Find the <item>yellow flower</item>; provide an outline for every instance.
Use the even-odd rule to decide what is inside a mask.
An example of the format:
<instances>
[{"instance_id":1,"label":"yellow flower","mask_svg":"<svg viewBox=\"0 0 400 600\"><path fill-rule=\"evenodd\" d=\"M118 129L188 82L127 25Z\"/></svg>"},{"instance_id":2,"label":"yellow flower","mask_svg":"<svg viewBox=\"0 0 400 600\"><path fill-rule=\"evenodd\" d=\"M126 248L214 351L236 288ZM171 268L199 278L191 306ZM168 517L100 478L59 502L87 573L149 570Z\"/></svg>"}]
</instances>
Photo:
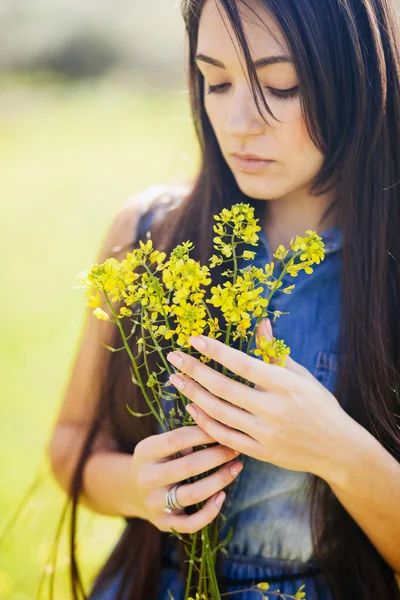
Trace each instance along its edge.
<instances>
[{"instance_id":1,"label":"yellow flower","mask_svg":"<svg viewBox=\"0 0 400 600\"><path fill-rule=\"evenodd\" d=\"M225 256L230 257L228 246L232 248L231 239L228 243L223 240L224 237L232 238L234 235L234 240L244 242L253 245L257 245L259 237L257 233L262 228L257 224L258 220L254 218L254 208L245 203L239 203L234 205L229 209L224 208L219 214L214 216L215 221L221 221L214 226L214 230L218 235L214 239L214 247Z\"/></svg>"},{"instance_id":2,"label":"yellow flower","mask_svg":"<svg viewBox=\"0 0 400 600\"><path fill-rule=\"evenodd\" d=\"M118 318L122 319L124 317L128 317L133 315L132 310L129 309L125 307L122 307L120 310L120 315L119 313Z\"/></svg>"},{"instance_id":3,"label":"yellow flower","mask_svg":"<svg viewBox=\"0 0 400 600\"><path fill-rule=\"evenodd\" d=\"M285 249L283 245L279 245L276 251L273 255L275 257L280 260L282 260L285 258L289 251Z\"/></svg>"},{"instance_id":4,"label":"yellow flower","mask_svg":"<svg viewBox=\"0 0 400 600\"><path fill-rule=\"evenodd\" d=\"M86 305L92 308L98 308L102 306L101 297L100 298L100 294L97 290L93 295L90 290L87 293L87 297L91 298L90 299L88 303L86 303Z\"/></svg>"},{"instance_id":5,"label":"yellow flower","mask_svg":"<svg viewBox=\"0 0 400 600\"><path fill-rule=\"evenodd\" d=\"M162 274L162 280L166 289L173 292L173 302L179 304L194 293L198 302L204 295L203 287L211 284L210 272L208 266L201 266L199 262L189 257L187 246L182 245L175 248L171 254L171 258L165 263ZM195 302L195 296L191 297Z\"/></svg>"},{"instance_id":6,"label":"yellow flower","mask_svg":"<svg viewBox=\"0 0 400 600\"><path fill-rule=\"evenodd\" d=\"M110 318L108 314L100 308L96 308L93 313L94 316L99 319L105 321L110 320Z\"/></svg>"},{"instance_id":7,"label":"yellow flower","mask_svg":"<svg viewBox=\"0 0 400 600\"><path fill-rule=\"evenodd\" d=\"M205 320L206 312L204 305L191 303L184 300L181 304L173 307L172 312L175 316L175 330L171 333L169 335L167 339L173 335L177 335L177 343L181 346L185 347L189 346L187 341L189 337L203 334L207 324L207 321Z\"/></svg>"},{"instance_id":8,"label":"yellow flower","mask_svg":"<svg viewBox=\"0 0 400 600\"><path fill-rule=\"evenodd\" d=\"M246 260L253 260L255 257L255 252L251 251L248 251L246 249L243 253L243 258Z\"/></svg>"},{"instance_id":9,"label":"yellow flower","mask_svg":"<svg viewBox=\"0 0 400 600\"><path fill-rule=\"evenodd\" d=\"M306 230L306 235L304 238L297 236L291 240L290 244L292 248L296 252L300 250L304 251L302 255L300 255L300 260L310 260L317 264L324 259L325 246L321 237L313 230Z\"/></svg>"},{"instance_id":10,"label":"yellow flower","mask_svg":"<svg viewBox=\"0 0 400 600\"><path fill-rule=\"evenodd\" d=\"M295 596L294 596L296 600L300 600L306 597L306 593L303 591L301 591L305 588L305 584L303 584L295 594Z\"/></svg>"},{"instance_id":11,"label":"yellow flower","mask_svg":"<svg viewBox=\"0 0 400 600\"><path fill-rule=\"evenodd\" d=\"M261 582L255 586L259 589L264 590L268 590L270 586L269 585L267 582Z\"/></svg>"},{"instance_id":12,"label":"yellow flower","mask_svg":"<svg viewBox=\"0 0 400 600\"><path fill-rule=\"evenodd\" d=\"M237 339L237 336L246 337L247 333L251 326L251 316L261 316L267 305L267 299L262 297L263 288L258 285L257 279L253 277L257 270L251 269L237 277L235 283L228 281L221 285L213 286L211 289L212 296L205 301L220 309L227 323L235 326L235 330L233 334L233 339Z\"/></svg>"},{"instance_id":13,"label":"yellow flower","mask_svg":"<svg viewBox=\"0 0 400 600\"><path fill-rule=\"evenodd\" d=\"M286 294L290 294L291 292L295 287L294 283L293 285L287 287L281 290L282 292Z\"/></svg>"},{"instance_id":14,"label":"yellow flower","mask_svg":"<svg viewBox=\"0 0 400 600\"><path fill-rule=\"evenodd\" d=\"M218 214L220 215L214 215L214 219L218 221L222 221L222 223L229 223L232 217L232 215L231 211L225 208Z\"/></svg>"},{"instance_id":15,"label":"yellow flower","mask_svg":"<svg viewBox=\"0 0 400 600\"><path fill-rule=\"evenodd\" d=\"M275 365L284 367L286 363L286 357L290 352L290 347L286 346L283 340L278 340L274 337L269 342L264 336L260 336L257 341L257 348L253 350L254 355L261 356L264 362L270 363L272 358Z\"/></svg>"},{"instance_id":16,"label":"yellow flower","mask_svg":"<svg viewBox=\"0 0 400 600\"><path fill-rule=\"evenodd\" d=\"M164 316L168 311L169 307L164 288L157 276L145 272L142 276L140 285L137 285L135 295L135 301L141 304L150 315L153 321L157 320L159 314ZM127 299L124 300L127 304Z\"/></svg>"},{"instance_id":17,"label":"yellow flower","mask_svg":"<svg viewBox=\"0 0 400 600\"><path fill-rule=\"evenodd\" d=\"M164 252L160 252L156 250L154 250L150 255L150 263L152 264L157 263L157 267L156 270L160 270L161 269L163 265L162 264L166 257L166 253Z\"/></svg>"},{"instance_id":18,"label":"yellow flower","mask_svg":"<svg viewBox=\"0 0 400 600\"><path fill-rule=\"evenodd\" d=\"M218 318L210 318L206 320L209 327L209 337L216 338L220 337L222 334L219 324Z\"/></svg>"},{"instance_id":19,"label":"yellow flower","mask_svg":"<svg viewBox=\"0 0 400 600\"><path fill-rule=\"evenodd\" d=\"M213 268L222 264L223 263L223 259L221 256L213 255L210 259L209 264L210 268Z\"/></svg>"},{"instance_id":20,"label":"yellow flower","mask_svg":"<svg viewBox=\"0 0 400 600\"><path fill-rule=\"evenodd\" d=\"M292 238L290 244L293 251L297 252L302 251L299 257L302 263L290 267L290 273L292 276L296 276L299 270L304 269L308 275L314 272L310 265L315 264L319 264L321 260L324 260L325 254L325 246L321 237L314 230L307 230L305 237L296 236L296 238Z\"/></svg>"},{"instance_id":21,"label":"yellow flower","mask_svg":"<svg viewBox=\"0 0 400 600\"><path fill-rule=\"evenodd\" d=\"M152 240L150 239L148 239L145 244L140 239L139 244L140 248L145 254L149 254L152 252L153 248Z\"/></svg>"}]
</instances>

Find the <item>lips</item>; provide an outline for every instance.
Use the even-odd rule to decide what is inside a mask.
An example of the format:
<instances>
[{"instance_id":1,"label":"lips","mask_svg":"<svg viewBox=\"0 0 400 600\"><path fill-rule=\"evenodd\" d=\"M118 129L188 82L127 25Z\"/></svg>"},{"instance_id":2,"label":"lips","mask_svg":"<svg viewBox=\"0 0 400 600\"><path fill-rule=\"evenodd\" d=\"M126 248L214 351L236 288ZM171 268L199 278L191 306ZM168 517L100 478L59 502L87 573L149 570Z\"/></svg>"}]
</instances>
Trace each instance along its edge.
<instances>
[{"instance_id":1,"label":"lips","mask_svg":"<svg viewBox=\"0 0 400 600\"><path fill-rule=\"evenodd\" d=\"M263 171L265 169L274 162L267 159L261 158L257 155L252 154L242 155L236 154L232 154L233 160L235 161L236 167L245 172L252 173Z\"/></svg>"},{"instance_id":2,"label":"lips","mask_svg":"<svg viewBox=\"0 0 400 600\"><path fill-rule=\"evenodd\" d=\"M269 159L262 157L258 155L252 154L246 154L232 153L233 155L241 159L248 160L268 161L271 161L271 159Z\"/></svg>"}]
</instances>

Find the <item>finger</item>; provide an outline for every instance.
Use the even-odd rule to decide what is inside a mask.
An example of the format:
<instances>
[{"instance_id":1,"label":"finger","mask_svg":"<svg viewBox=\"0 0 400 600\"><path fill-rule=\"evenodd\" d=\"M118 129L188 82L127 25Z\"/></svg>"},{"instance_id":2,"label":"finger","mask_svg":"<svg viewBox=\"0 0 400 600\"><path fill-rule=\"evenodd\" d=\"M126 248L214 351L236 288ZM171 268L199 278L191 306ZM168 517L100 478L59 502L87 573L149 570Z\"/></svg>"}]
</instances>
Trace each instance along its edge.
<instances>
[{"instance_id":1,"label":"finger","mask_svg":"<svg viewBox=\"0 0 400 600\"><path fill-rule=\"evenodd\" d=\"M279 366L263 362L223 343L218 340L205 336L189 337L189 342L193 347L204 355L216 361L227 368L231 371L256 384L266 389L285 391L294 387L298 382L298 374ZM182 357L185 353L179 352Z\"/></svg>"},{"instance_id":2,"label":"finger","mask_svg":"<svg viewBox=\"0 0 400 600\"><path fill-rule=\"evenodd\" d=\"M215 443L216 441L198 427L194 426L183 426L171 431L150 436L142 440L138 445L138 450L143 458L143 460L156 461L164 459L184 450L198 445Z\"/></svg>"},{"instance_id":3,"label":"finger","mask_svg":"<svg viewBox=\"0 0 400 600\"><path fill-rule=\"evenodd\" d=\"M180 451L181 456L187 456L189 454L193 453L193 447L185 449L184 449Z\"/></svg>"},{"instance_id":4,"label":"finger","mask_svg":"<svg viewBox=\"0 0 400 600\"><path fill-rule=\"evenodd\" d=\"M150 466L147 470L147 478L146 483L151 487L166 487L185 480L191 477L202 474L235 458L237 454L232 448L219 445L194 452L192 454L163 463L158 463Z\"/></svg>"},{"instance_id":5,"label":"finger","mask_svg":"<svg viewBox=\"0 0 400 600\"><path fill-rule=\"evenodd\" d=\"M286 363L285 365L286 369L293 371L306 378L310 380L314 378L312 374L304 366L300 364L295 361L288 355L286 358ZM258 342L259 337L264 336L267 340L272 340L273 336L271 323L269 319L263 319L257 329L256 336ZM270 359L272 365L273 364L277 363L279 359L272 357Z\"/></svg>"},{"instance_id":6,"label":"finger","mask_svg":"<svg viewBox=\"0 0 400 600\"><path fill-rule=\"evenodd\" d=\"M176 491L176 498L180 506L186 507L191 506L204 501L214 495L233 481L242 470L243 464L239 462L231 462L221 467L214 473L198 481L191 484L184 484L179 486ZM161 504L164 505L166 491L162 493Z\"/></svg>"},{"instance_id":7,"label":"finger","mask_svg":"<svg viewBox=\"0 0 400 600\"><path fill-rule=\"evenodd\" d=\"M259 394L252 388L248 386L229 378L206 365L199 360L182 352L170 352L167 356L168 360L181 371L196 381L218 398L222 398L235 405L250 412L256 411L259 401Z\"/></svg>"},{"instance_id":8,"label":"finger","mask_svg":"<svg viewBox=\"0 0 400 600\"><path fill-rule=\"evenodd\" d=\"M272 327L268 319L263 319L259 325L256 330L256 343L259 348L259 342L261 337L263 337L267 340L273 340ZM271 364L275 364L279 360L276 358L271 356L270 361Z\"/></svg>"},{"instance_id":9,"label":"finger","mask_svg":"<svg viewBox=\"0 0 400 600\"><path fill-rule=\"evenodd\" d=\"M261 456L262 446L253 437L224 425L213 419L199 407L193 404L189 404L186 408L198 425L218 441L222 445L227 445L240 453L246 454L257 459ZM197 412L196 416L192 411L194 407Z\"/></svg>"},{"instance_id":10,"label":"finger","mask_svg":"<svg viewBox=\"0 0 400 600\"><path fill-rule=\"evenodd\" d=\"M163 521L165 527L164 531L169 531L173 529L181 533L194 533L212 522L217 516L221 508L223 502L226 496L225 492L222 491L207 500L203 507L198 511L191 515L181 514L183 515L176 516L172 514L167 516ZM217 498L221 498L221 504L216 504Z\"/></svg>"},{"instance_id":11,"label":"finger","mask_svg":"<svg viewBox=\"0 0 400 600\"><path fill-rule=\"evenodd\" d=\"M174 374L170 376L170 381L188 398L203 409L209 416L218 421L235 429L251 434L254 428L255 422L255 417L250 412L236 407L227 402L219 399L199 385L193 380L182 374Z\"/></svg>"}]
</instances>

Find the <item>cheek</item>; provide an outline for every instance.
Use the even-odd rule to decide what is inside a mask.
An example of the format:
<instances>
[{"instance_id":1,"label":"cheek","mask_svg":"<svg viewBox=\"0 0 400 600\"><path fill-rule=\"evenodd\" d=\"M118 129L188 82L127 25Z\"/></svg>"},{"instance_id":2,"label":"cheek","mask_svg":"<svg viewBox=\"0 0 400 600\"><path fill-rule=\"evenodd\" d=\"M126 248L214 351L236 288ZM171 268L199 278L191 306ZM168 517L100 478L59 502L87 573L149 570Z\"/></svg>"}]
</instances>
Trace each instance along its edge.
<instances>
[{"instance_id":1,"label":"cheek","mask_svg":"<svg viewBox=\"0 0 400 600\"><path fill-rule=\"evenodd\" d=\"M211 101L213 100L207 102L207 97L204 101L205 106L205 110L209 120L211 124L218 141L221 141L222 134L224 130L225 124L228 117L228 108L227 103L218 103Z\"/></svg>"},{"instance_id":2,"label":"cheek","mask_svg":"<svg viewBox=\"0 0 400 600\"><path fill-rule=\"evenodd\" d=\"M281 132L281 146L284 151L285 161L287 169L291 172L293 179L305 182L311 180L319 171L323 163L323 155L310 138L299 106L282 127Z\"/></svg>"}]
</instances>

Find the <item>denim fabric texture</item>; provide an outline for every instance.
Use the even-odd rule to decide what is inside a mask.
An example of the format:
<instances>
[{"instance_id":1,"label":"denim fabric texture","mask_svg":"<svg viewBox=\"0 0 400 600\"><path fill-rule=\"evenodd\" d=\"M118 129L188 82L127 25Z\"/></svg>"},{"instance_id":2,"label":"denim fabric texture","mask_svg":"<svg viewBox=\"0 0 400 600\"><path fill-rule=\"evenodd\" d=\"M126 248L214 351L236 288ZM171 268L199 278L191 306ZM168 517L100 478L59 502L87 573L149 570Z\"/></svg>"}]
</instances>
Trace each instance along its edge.
<instances>
[{"instance_id":1,"label":"denim fabric texture","mask_svg":"<svg viewBox=\"0 0 400 600\"><path fill-rule=\"evenodd\" d=\"M227 546L229 557L224 557L223 579L227 582L227 592L249 587L255 582L266 581L270 583L270 590L292 595L305 583L306 600L333 600L324 580L313 557L306 490L309 474L281 468L271 463L260 461L245 455L239 455L245 467L236 478L224 491L228 494L221 509L227 520L220 537L224 539L231 525L234 533ZM303 270L294 278L287 274L283 278L283 287L296 284L290 295L276 291L267 310L288 313L271 320L275 337L284 340L291 350L290 355L295 361L306 367L323 386L333 393L338 363L338 327L341 298L342 232L337 225L320 233L325 245L325 258L319 265L313 265L313 273L308 275ZM184 586L173 566L167 566L163 569L158 600L169 600L168 587L172 592L175 600L184 600ZM263 231L259 231L259 247L245 246L257 253L252 263L261 268L273 260L273 252ZM260 595L249 591L231 596L236 600L254 600ZM165 549L173 565L175 558L174 541ZM89 600L112 600L114 592L110 587L109 592ZM273 271L276 278L280 275L283 266L280 260ZM172 408L164 403L167 412ZM306 235L299 230L298 235ZM250 262L244 261L240 267Z\"/></svg>"}]
</instances>

